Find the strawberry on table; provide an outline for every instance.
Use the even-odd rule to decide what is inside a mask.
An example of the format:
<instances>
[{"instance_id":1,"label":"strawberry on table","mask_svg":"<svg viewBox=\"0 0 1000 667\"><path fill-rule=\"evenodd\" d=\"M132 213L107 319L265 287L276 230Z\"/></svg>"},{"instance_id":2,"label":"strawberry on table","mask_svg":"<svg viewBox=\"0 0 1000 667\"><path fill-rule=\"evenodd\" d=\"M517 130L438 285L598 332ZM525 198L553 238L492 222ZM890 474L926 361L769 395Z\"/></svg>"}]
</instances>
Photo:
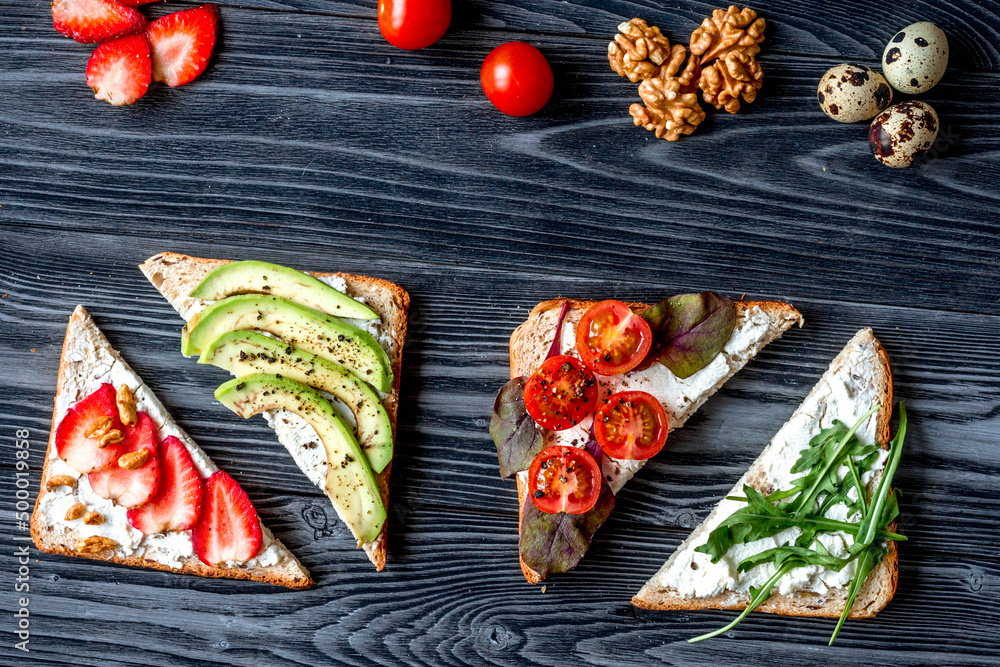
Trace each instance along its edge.
<instances>
[{"instance_id":1,"label":"strawberry on table","mask_svg":"<svg viewBox=\"0 0 1000 667\"><path fill-rule=\"evenodd\" d=\"M96 99L102 99L116 106L132 104L144 95L151 81L151 63L149 46L144 35L139 34L121 38L102 44L96 48L87 64L87 84L94 90Z\"/></svg>"},{"instance_id":2,"label":"strawberry on table","mask_svg":"<svg viewBox=\"0 0 1000 667\"><path fill-rule=\"evenodd\" d=\"M168 436L158 446L159 484L155 494L144 504L128 511L127 516L131 525L145 534L149 535L171 530L188 530L194 527L201 511L203 494L203 483L187 448L180 440L173 436Z\"/></svg>"},{"instance_id":3,"label":"strawberry on table","mask_svg":"<svg viewBox=\"0 0 1000 667\"><path fill-rule=\"evenodd\" d=\"M207 479L202 511L193 532L193 539L195 551L202 562L213 567L228 561L242 562L251 559L260 552L262 544L262 534L257 513L247 495L235 480L223 471L217 471Z\"/></svg>"},{"instance_id":4,"label":"strawberry on table","mask_svg":"<svg viewBox=\"0 0 1000 667\"><path fill-rule=\"evenodd\" d=\"M141 31L147 24L147 17L132 7L127 7L110 0L53 0L51 6L54 26L57 31L82 43L104 42L115 38Z\"/></svg>"},{"instance_id":5,"label":"strawberry on table","mask_svg":"<svg viewBox=\"0 0 1000 667\"><path fill-rule=\"evenodd\" d=\"M219 15L215 5L207 4L195 8L170 14L155 20L148 25L146 31L152 54L153 79L172 87L186 84L198 77L205 69L214 49L218 33Z\"/></svg>"},{"instance_id":6,"label":"strawberry on table","mask_svg":"<svg viewBox=\"0 0 1000 667\"><path fill-rule=\"evenodd\" d=\"M116 463L121 454L128 450L123 442L125 428L120 422L115 399L116 393L112 384L108 383L102 385L94 392L80 401L70 409L56 428L55 443L57 454L68 466L81 473L88 473L106 468Z\"/></svg>"},{"instance_id":7,"label":"strawberry on table","mask_svg":"<svg viewBox=\"0 0 1000 667\"><path fill-rule=\"evenodd\" d=\"M88 480L93 491L102 497L112 500L125 507L137 507L146 502L156 491L159 479L159 467L156 452L156 427L151 418L144 412L138 412L138 422L133 427L126 427L126 434L122 444L125 450L116 463L104 470L88 473ZM132 467L123 467L124 463Z\"/></svg>"}]
</instances>

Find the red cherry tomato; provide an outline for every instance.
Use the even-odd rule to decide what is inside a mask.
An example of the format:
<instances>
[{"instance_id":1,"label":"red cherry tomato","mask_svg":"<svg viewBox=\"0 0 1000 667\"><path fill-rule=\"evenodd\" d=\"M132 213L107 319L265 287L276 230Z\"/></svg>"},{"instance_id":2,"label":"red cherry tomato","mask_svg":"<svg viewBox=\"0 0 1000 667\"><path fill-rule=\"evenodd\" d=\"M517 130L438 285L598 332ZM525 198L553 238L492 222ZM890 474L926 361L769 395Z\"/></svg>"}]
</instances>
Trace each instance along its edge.
<instances>
[{"instance_id":1,"label":"red cherry tomato","mask_svg":"<svg viewBox=\"0 0 1000 667\"><path fill-rule=\"evenodd\" d=\"M669 428L668 416L659 401L649 393L640 391L627 391L610 395L604 404L599 407L594 422L594 436L605 453L614 458L620 459L646 460L657 454L664 446Z\"/></svg>"},{"instance_id":2,"label":"red cherry tomato","mask_svg":"<svg viewBox=\"0 0 1000 667\"><path fill-rule=\"evenodd\" d=\"M450 24L452 12L451 0L378 0L378 25L383 36L392 45L404 50L416 50L432 45L445 35Z\"/></svg>"},{"instance_id":3,"label":"red cherry tomato","mask_svg":"<svg viewBox=\"0 0 1000 667\"><path fill-rule=\"evenodd\" d=\"M552 446L545 449L536 456L528 471L528 494L533 504L542 511L548 513L564 512L571 514L582 514L593 508L599 499L601 491L601 469L592 455L584 449L566 446Z\"/></svg>"},{"instance_id":4,"label":"red cherry tomato","mask_svg":"<svg viewBox=\"0 0 1000 667\"><path fill-rule=\"evenodd\" d=\"M554 87L554 78L550 65L539 50L529 44L514 41L503 44L495 48L486 58L481 69L481 85L486 95L496 108L505 114L518 117L532 114L543 108L550 98Z\"/></svg>"},{"instance_id":5,"label":"red cherry tomato","mask_svg":"<svg viewBox=\"0 0 1000 667\"><path fill-rule=\"evenodd\" d=\"M577 359L563 354L549 358L544 362L536 373L529 378L525 386L524 399L526 410L533 419L544 428L555 431L569 429L593 413L597 403L598 387L595 376Z\"/></svg>"},{"instance_id":6,"label":"red cherry tomato","mask_svg":"<svg viewBox=\"0 0 1000 667\"><path fill-rule=\"evenodd\" d=\"M597 303L585 312L576 329L577 350L580 357L594 372L604 375L616 375L633 369L643 361L650 349L652 342L652 333L649 324L621 301L607 300Z\"/></svg>"}]
</instances>

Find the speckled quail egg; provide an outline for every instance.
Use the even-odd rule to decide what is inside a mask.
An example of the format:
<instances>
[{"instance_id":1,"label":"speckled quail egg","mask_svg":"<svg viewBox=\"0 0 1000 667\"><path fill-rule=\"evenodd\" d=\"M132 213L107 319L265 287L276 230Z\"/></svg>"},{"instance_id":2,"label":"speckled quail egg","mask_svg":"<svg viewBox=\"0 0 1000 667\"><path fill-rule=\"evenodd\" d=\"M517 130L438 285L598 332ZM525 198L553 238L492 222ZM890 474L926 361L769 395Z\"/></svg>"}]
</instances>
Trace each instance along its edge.
<instances>
[{"instance_id":1,"label":"speckled quail egg","mask_svg":"<svg viewBox=\"0 0 1000 667\"><path fill-rule=\"evenodd\" d=\"M909 100L890 107L882 112L872 121L869 131L869 143L875 158L883 164L892 167L908 167L920 153L930 148L935 142L939 127L939 119L934 109L923 101Z\"/></svg>"},{"instance_id":2,"label":"speckled quail egg","mask_svg":"<svg viewBox=\"0 0 1000 667\"><path fill-rule=\"evenodd\" d=\"M817 90L817 98L821 108L829 117L840 122L848 123L869 120L889 105L892 99L892 90L884 77L877 72L864 66L849 64L841 64L830 69L821 77Z\"/></svg>"},{"instance_id":3,"label":"speckled quail egg","mask_svg":"<svg viewBox=\"0 0 1000 667\"><path fill-rule=\"evenodd\" d=\"M947 67L949 52L947 37L941 29L929 22L918 22L903 28L888 43L884 52L882 62L882 71L888 81L896 90L908 94L919 94L928 91L940 81Z\"/></svg>"}]
</instances>

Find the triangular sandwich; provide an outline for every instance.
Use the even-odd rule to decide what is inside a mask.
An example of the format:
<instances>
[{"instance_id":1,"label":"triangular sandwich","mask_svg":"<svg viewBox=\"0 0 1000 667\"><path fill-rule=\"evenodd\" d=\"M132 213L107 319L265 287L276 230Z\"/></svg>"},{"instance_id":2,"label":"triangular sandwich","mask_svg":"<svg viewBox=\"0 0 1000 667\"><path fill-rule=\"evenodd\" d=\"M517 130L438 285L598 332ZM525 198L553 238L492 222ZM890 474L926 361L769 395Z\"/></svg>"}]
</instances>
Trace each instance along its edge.
<instances>
[{"instance_id":1,"label":"triangular sandwich","mask_svg":"<svg viewBox=\"0 0 1000 667\"><path fill-rule=\"evenodd\" d=\"M706 366L689 377L681 380L663 365L655 362L649 369L632 371L615 378L602 378L603 390L607 393L625 390L642 390L653 394L666 410L671 430L681 427L697 409L766 345L779 337L794 324L802 325L802 315L788 303L773 301L736 301L736 327L721 352ZM514 331L510 340L510 366L512 378L531 375L543 362L555 335L562 307L567 300L560 299L540 303L532 311L527 320ZM596 301L571 299L563 321L559 353L575 355L576 328L583 315ZM617 460L604 455L602 459L602 472L616 495L625 484L646 462L641 460ZM590 419L576 427L556 432L546 432L546 446L556 444L580 446L589 440ZM527 470L516 475L521 516L523 520L527 489ZM535 584L546 578L549 572L538 572L520 557L522 573L529 582ZM647 308L646 304L628 304L637 313Z\"/></svg>"},{"instance_id":2,"label":"triangular sandwich","mask_svg":"<svg viewBox=\"0 0 1000 667\"><path fill-rule=\"evenodd\" d=\"M151 390L113 348L82 306L78 306L70 318L62 351L51 433L42 475L40 491L31 520L31 535L40 551L200 576L255 580L300 589L313 585L309 573L291 552L264 527L249 499L232 477L218 469L208 456L173 420Z\"/></svg>"},{"instance_id":3,"label":"triangular sandwich","mask_svg":"<svg viewBox=\"0 0 1000 667\"><path fill-rule=\"evenodd\" d=\"M307 282L315 278L322 282L321 291L331 288L354 299L353 306L372 311L377 318L362 321L339 315L335 318L349 325L352 330L363 330L387 365L384 387L364 388L390 426L379 430L389 444L387 450L390 456L395 439L402 352L406 333L409 295L401 286L382 279L341 273L310 273ZM198 258L174 253L161 253L146 260L140 267L146 277L188 323L214 302L190 296L207 276L231 262L226 260ZM337 492L327 489L330 466L318 433L305 419L287 410L267 410L263 414L281 442L311 482L329 495ZM386 520L374 539L358 541L378 571L385 566L387 525ZM391 460L380 470L373 465L374 485L381 496L383 508L388 506L388 484L391 468ZM228 298L245 298L254 293L274 293L273 285L262 284L230 285L225 294L243 295ZM331 400L330 405L341 412L346 420L354 419L342 401ZM299 348L291 347L287 349L300 356ZM255 329L251 321L244 329ZM371 376L362 376L362 380L371 381ZM290 270L267 264L274 269ZM341 518L355 529L341 513ZM307 288L304 296L311 298ZM262 264L255 261L242 264Z\"/></svg>"},{"instance_id":4,"label":"triangular sandwich","mask_svg":"<svg viewBox=\"0 0 1000 667\"><path fill-rule=\"evenodd\" d=\"M736 566L748 556L777 548L796 539L798 528L731 547L719 561L712 564L710 554L694 550L706 544L712 531L746 504L733 498L746 497L745 485L765 495L793 488L792 480L802 477L802 471L791 472L795 463L807 448L814 447L821 432L843 423L849 430L872 408L880 406L856 431L860 446L871 448L874 460L867 474L862 474L859 481L871 492L881 479L890 438L893 386L888 356L869 328L859 331L846 345L795 412L722 501L632 599L635 606L656 610L745 609L751 601L751 587L762 590L764 581L778 573L772 563L765 563L739 573ZM819 617L841 617L857 560L837 571L815 564L796 568L777 579L771 595L757 610L784 615ZM855 599L849 618L869 618L885 607L895 593L898 577L896 544L890 540L883 558L873 567ZM833 558L847 559L854 538L840 531L820 534L822 547ZM844 521L853 520L845 504L833 504L824 516ZM853 488L848 497L857 501ZM845 479L846 469L838 474Z\"/></svg>"}]
</instances>

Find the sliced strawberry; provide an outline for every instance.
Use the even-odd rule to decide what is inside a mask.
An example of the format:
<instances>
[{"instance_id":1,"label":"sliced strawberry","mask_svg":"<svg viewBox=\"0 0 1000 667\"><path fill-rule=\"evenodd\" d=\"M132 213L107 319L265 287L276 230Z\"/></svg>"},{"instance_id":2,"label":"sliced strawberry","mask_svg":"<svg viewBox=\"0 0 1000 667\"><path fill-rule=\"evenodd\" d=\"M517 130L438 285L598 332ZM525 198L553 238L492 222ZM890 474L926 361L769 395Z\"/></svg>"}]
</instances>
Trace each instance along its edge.
<instances>
[{"instance_id":1,"label":"sliced strawberry","mask_svg":"<svg viewBox=\"0 0 1000 667\"><path fill-rule=\"evenodd\" d=\"M115 390L112 384L106 383L72 407L56 428L55 443L57 454L67 465L81 473L88 473L106 468L117 463L119 456L127 450L123 443L110 444L103 448L99 447L100 435L115 430L124 434L125 430L119 419L115 398Z\"/></svg>"},{"instance_id":2,"label":"sliced strawberry","mask_svg":"<svg viewBox=\"0 0 1000 667\"><path fill-rule=\"evenodd\" d=\"M172 87L186 84L198 77L205 69L215 46L219 24L219 14L215 5L207 4L195 8L166 15L150 23L146 30L152 53L153 79Z\"/></svg>"},{"instance_id":3,"label":"sliced strawberry","mask_svg":"<svg viewBox=\"0 0 1000 667\"><path fill-rule=\"evenodd\" d=\"M147 18L133 7L126 7L111 0L53 0L51 6L54 26L57 31L82 43L92 43L103 42L140 31L147 25Z\"/></svg>"},{"instance_id":4,"label":"sliced strawberry","mask_svg":"<svg viewBox=\"0 0 1000 667\"><path fill-rule=\"evenodd\" d=\"M159 0L115 0L120 4L126 6L138 6L152 3Z\"/></svg>"},{"instance_id":5,"label":"sliced strawberry","mask_svg":"<svg viewBox=\"0 0 1000 667\"><path fill-rule=\"evenodd\" d=\"M196 524L202 505L203 483L186 446L174 436L168 436L158 445L159 482L156 492L145 504L128 511L127 516L131 525L145 534L149 535L171 530L189 530Z\"/></svg>"},{"instance_id":6,"label":"sliced strawberry","mask_svg":"<svg viewBox=\"0 0 1000 667\"><path fill-rule=\"evenodd\" d=\"M132 104L145 94L151 81L151 68L150 49L143 34L127 36L102 44L95 49L87 65L87 84L94 90L96 99L102 99L116 106Z\"/></svg>"},{"instance_id":7,"label":"sliced strawberry","mask_svg":"<svg viewBox=\"0 0 1000 667\"><path fill-rule=\"evenodd\" d=\"M149 451L148 458L142 466L134 469L121 468L117 463L104 470L93 472L88 475L88 480L93 491L102 497L112 500L125 507L136 507L146 502L157 490L159 475L159 468L157 459L155 438L156 428L151 418L145 412L138 412L138 422L133 427L127 427L125 438L122 442L125 448L125 453L137 452L144 449Z\"/></svg>"},{"instance_id":8,"label":"sliced strawberry","mask_svg":"<svg viewBox=\"0 0 1000 667\"><path fill-rule=\"evenodd\" d=\"M207 479L203 509L193 532L194 550L205 565L216 566L227 561L243 562L256 556L262 548L262 534L257 513L245 492L231 476L222 471L217 471Z\"/></svg>"}]
</instances>

